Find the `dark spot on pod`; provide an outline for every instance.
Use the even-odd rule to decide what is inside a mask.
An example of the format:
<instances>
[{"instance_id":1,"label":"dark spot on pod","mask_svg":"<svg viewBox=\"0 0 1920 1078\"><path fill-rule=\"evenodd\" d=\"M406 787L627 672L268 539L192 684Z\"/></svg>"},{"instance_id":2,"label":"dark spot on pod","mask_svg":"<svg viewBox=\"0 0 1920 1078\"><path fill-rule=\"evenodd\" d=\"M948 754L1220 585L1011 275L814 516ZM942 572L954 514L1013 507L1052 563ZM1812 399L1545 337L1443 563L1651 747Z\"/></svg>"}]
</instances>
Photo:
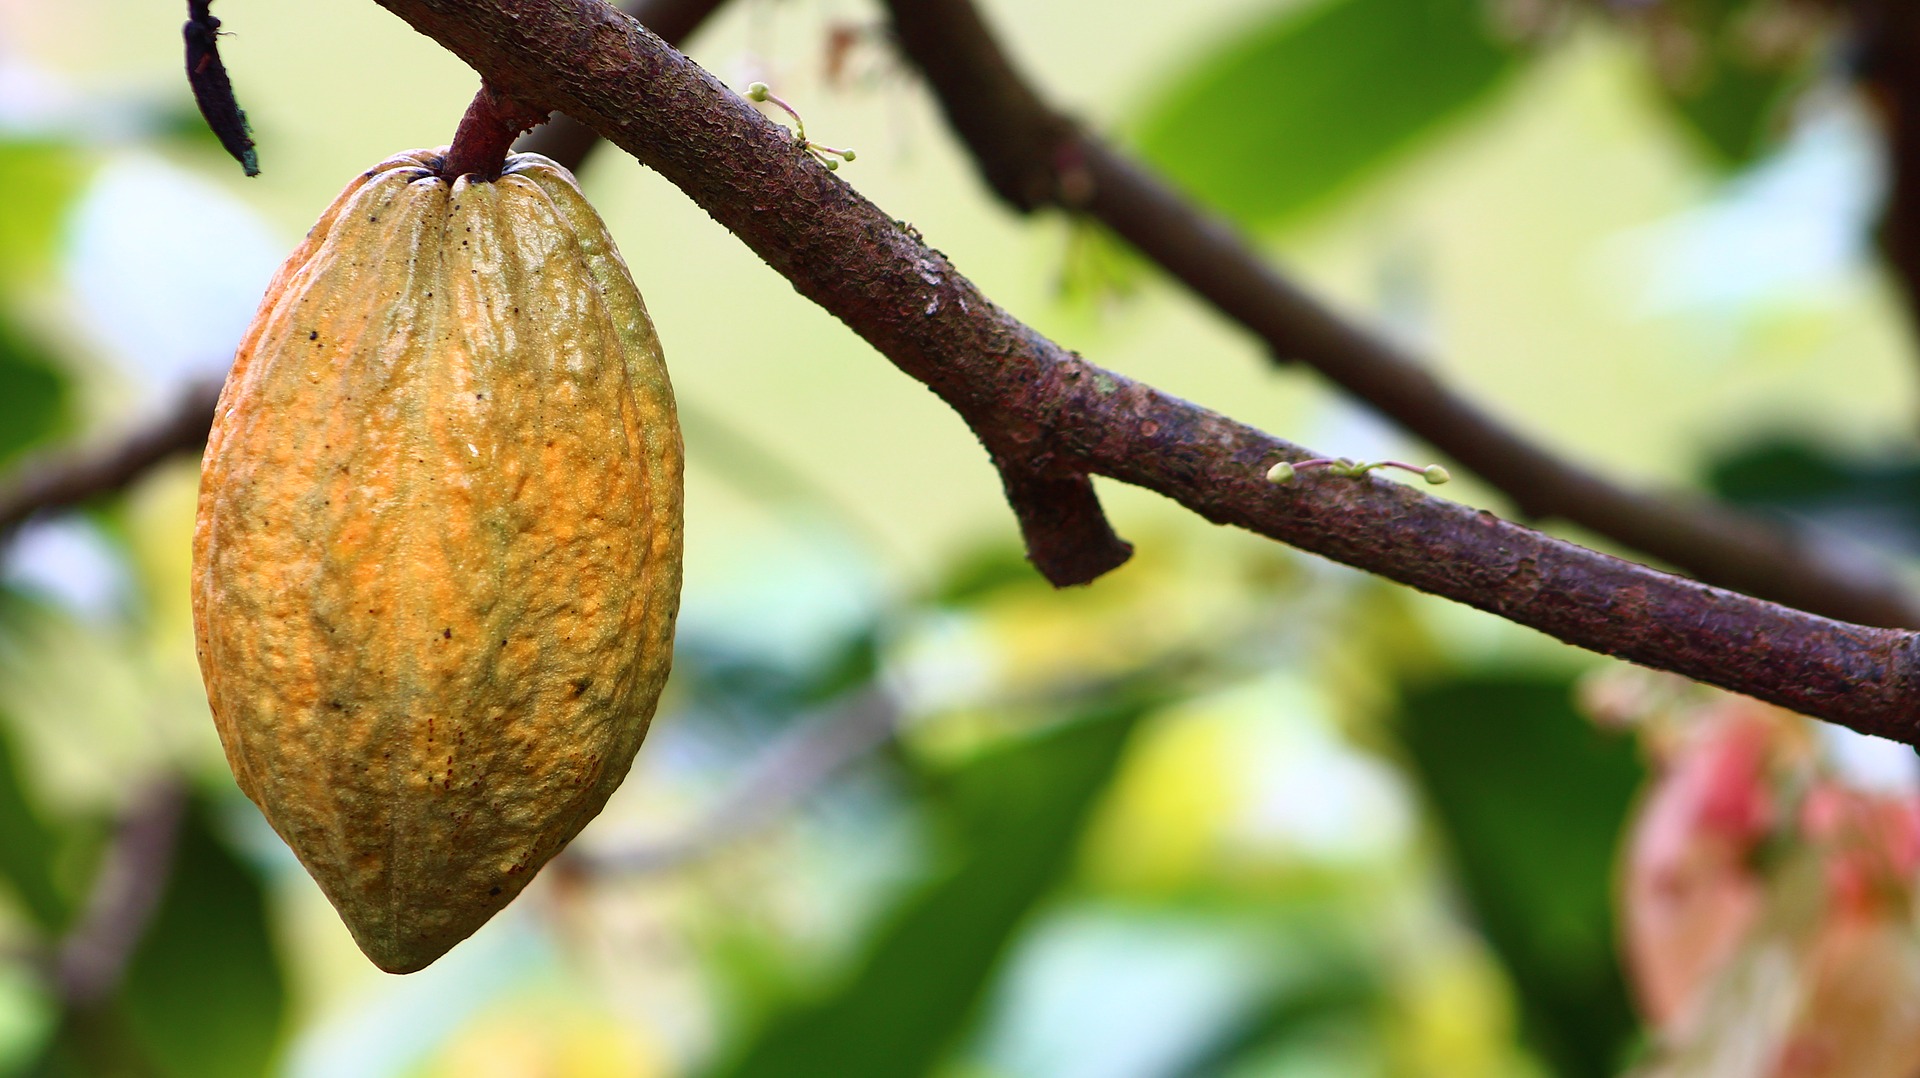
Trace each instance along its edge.
<instances>
[{"instance_id":1,"label":"dark spot on pod","mask_svg":"<svg viewBox=\"0 0 1920 1078\"><path fill-rule=\"evenodd\" d=\"M579 698L591 685L593 680L589 677L583 677L572 680L571 684L574 696Z\"/></svg>"},{"instance_id":2,"label":"dark spot on pod","mask_svg":"<svg viewBox=\"0 0 1920 1078\"><path fill-rule=\"evenodd\" d=\"M318 337L317 329L313 331L310 331L308 339L311 341L317 341Z\"/></svg>"},{"instance_id":3,"label":"dark spot on pod","mask_svg":"<svg viewBox=\"0 0 1920 1078\"><path fill-rule=\"evenodd\" d=\"M489 891L489 896L497 896L502 892L502 888L498 886L493 886Z\"/></svg>"},{"instance_id":4,"label":"dark spot on pod","mask_svg":"<svg viewBox=\"0 0 1920 1078\"><path fill-rule=\"evenodd\" d=\"M451 639L452 635L450 627L443 628L443 639Z\"/></svg>"}]
</instances>

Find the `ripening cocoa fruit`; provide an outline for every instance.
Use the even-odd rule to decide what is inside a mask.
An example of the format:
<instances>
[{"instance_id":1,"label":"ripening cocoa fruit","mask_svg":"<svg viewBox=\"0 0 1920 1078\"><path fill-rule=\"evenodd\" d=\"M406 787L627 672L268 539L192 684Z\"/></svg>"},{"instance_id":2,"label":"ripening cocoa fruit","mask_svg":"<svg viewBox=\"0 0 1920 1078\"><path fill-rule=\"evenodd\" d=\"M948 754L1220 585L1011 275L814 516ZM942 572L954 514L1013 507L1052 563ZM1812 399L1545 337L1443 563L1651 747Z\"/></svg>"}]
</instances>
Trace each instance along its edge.
<instances>
[{"instance_id":1,"label":"ripening cocoa fruit","mask_svg":"<svg viewBox=\"0 0 1920 1078\"><path fill-rule=\"evenodd\" d=\"M422 969L500 910L598 812L629 769L667 679L682 560L682 448L667 372L645 307L604 226L563 167L537 155L513 155L497 180L439 175L440 151L413 151L389 159L352 181L278 272L238 350L207 445L194 543L193 604L198 650L213 715L235 777L312 874L371 960L392 973Z\"/></svg>"}]
</instances>

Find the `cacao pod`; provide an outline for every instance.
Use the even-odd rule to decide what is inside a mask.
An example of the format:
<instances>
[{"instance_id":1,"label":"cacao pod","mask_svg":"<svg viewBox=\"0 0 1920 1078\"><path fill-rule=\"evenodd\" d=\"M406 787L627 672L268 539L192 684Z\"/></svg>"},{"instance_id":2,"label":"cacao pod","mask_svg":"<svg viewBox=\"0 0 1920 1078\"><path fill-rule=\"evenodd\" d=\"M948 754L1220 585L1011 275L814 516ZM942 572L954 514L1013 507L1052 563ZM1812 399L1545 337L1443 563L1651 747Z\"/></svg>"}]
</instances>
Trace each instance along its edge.
<instances>
[{"instance_id":1,"label":"cacao pod","mask_svg":"<svg viewBox=\"0 0 1920 1078\"><path fill-rule=\"evenodd\" d=\"M198 651L213 716L236 780L310 871L371 960L392 973L422 969L500 910L602 808L631 765L668 674L681 570L682 446L666 369L644 304L605 228L565 169L538 155L512 155L497 181L439 176L440 150L393 156L353 181L279 270L239 348L207 444L194 542L193 607Z\"/></svg>"}]
</instances>

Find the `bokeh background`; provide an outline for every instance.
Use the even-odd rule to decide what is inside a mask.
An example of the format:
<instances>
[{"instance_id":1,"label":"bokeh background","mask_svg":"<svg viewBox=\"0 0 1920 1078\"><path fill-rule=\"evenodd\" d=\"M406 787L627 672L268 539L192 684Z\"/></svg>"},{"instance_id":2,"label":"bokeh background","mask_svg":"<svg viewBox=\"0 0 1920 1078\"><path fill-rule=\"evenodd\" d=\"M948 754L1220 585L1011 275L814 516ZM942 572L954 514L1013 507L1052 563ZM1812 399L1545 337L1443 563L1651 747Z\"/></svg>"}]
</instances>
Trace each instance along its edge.
<instances>
[{"instance_id":1,"label":"bokeh background","mask_svg":"<svg viewBox=\"0 0 1920 1078\"><path fill-rule=\"evenodd\" d=\"M0 545L0 1073L201 1076L949 1075L958 1078L1620 1074L1652 1051L1618 945L1621 849L1660 747L1626 720L1721 706L1507 624L1196 519L1133 489L1100 488L1136 559L1091 587L1054 593L1025 564L988 460L957 417L794 290L661 178L607 150L581 172L658 323L685 416L688 456L686 589L674 679L641 760L602 818L510 909L431 969L402 979L376 972L225 771L194 661L185 587L198 464L182 457L83 512L37 517ZM1704 489L1800 516L1866 557L1920 551L1914 344L1871 237L1887 173L1878 118L1848 81L1846 45L1796 4L1709 2L1658 34L1603 5L1409 0L993 0L982 5L1026 71L1063 107L1155 161L1345 311L1434 357L1444 378L1549 443L1635 484ZM247 180L202 129L180 72L182 4L117 0L0 0L0 481L76 446L109 444L223 369L272 269L354 171L403 148L444 144L478 82L471 71L373 4L222 0L223 48L265 171ZM1301 369L1287 369L1088 224L1013 216L994 201L885 37L880 9L854 0L737 0L688 44L689 54L736 87L762 79L803 112L813 137L860 150L840 176L920 231L1011 312L1098 362L1332 455L1435 459ZM129 876L160 882L122 962L77 990L68 946ZM1809 727L1822 773L1888 796L1911 797L1916 763L1908 748ZM1459 32L1408 37L1409 8L1426 4ZM1503 512L1501 500L1459 473L1444 494ZM157 865L128 859L144 825L165 837ZM1693 67L1671 55L1679 32L1695 33Z\"/></svg>"}]
</instances>

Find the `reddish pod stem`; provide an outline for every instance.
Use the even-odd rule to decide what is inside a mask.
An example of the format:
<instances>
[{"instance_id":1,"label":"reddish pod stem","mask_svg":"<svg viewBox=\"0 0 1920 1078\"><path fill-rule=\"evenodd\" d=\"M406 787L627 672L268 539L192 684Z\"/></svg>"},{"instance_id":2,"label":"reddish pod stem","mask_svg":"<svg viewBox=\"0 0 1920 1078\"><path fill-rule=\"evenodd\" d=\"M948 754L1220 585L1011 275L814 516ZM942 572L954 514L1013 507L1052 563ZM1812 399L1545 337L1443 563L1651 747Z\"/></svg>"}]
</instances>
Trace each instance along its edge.
<instances>
[{"instance_id":1,"label":"reddish pod stem","mask_svg":"<svg viewBox=\"0 0 1920 1078\"><path fill-rule=\"evenodd\" d=\"M439 173L449 181L464 175L474 175L489 182L498 178L514 141L520 133L548 119L547 111L533 109L512 98L502 97L484 82L464 114Z\"/></svg>"}]
</instances>

